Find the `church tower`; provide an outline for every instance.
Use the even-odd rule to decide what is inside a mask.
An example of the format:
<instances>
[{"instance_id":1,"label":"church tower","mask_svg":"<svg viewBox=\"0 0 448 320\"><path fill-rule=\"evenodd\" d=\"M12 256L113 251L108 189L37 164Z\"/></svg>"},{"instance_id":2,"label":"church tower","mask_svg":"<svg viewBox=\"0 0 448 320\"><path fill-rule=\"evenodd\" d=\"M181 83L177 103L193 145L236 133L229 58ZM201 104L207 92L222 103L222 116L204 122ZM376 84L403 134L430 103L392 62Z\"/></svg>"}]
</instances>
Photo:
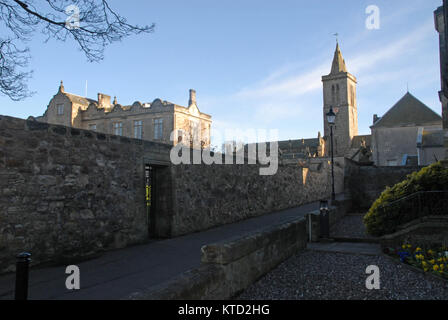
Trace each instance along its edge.
<instances>
[{"instance_id":1,"label":"church tower","mask_svg":"<svg viewBox=\"0 0 448 320\"><path fill-rule=\"evenodd\" d=\"M336 122L333 128L334 156L345 156L351 147L353 137L358 135L358 120L356 94L356 87L357 81L355 77L347 71L345 62L338 44L337 44L330 74L322 77L323 87L323 96L324 106L323 110L324 122L324 135L327 143L326 150L330 153L330 128L327 121L326 115L332 107L336 115Z\"/></svg>"}]
</instances>

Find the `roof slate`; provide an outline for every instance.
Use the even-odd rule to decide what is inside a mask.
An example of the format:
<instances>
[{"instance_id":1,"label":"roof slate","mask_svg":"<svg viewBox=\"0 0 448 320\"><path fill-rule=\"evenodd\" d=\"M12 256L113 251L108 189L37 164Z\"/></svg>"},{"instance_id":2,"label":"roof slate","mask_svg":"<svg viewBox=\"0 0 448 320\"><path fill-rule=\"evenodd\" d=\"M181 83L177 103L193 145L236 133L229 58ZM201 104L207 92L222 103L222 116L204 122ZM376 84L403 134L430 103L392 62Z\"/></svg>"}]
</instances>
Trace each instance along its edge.
<instances>
[{"instance_id":1,"label":"roof slate","mask_svg":"<svg viewBox=\"0 0 448 320\"><path fill-rule=\"evenodd\" d=\"M382 117L372 126L373 128L386 127L418 126L432 125L437 124L442 124L442 117L436 113L408 92Z\"/></svg>"}]
</instances>

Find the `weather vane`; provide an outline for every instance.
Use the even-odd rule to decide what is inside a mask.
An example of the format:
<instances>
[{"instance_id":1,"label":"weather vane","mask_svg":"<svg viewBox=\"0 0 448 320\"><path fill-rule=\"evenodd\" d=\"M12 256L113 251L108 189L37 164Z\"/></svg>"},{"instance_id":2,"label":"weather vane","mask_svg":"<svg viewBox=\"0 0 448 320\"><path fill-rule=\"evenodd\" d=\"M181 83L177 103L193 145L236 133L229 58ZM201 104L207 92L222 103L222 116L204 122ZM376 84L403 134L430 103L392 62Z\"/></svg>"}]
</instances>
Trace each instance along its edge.
<instances>
[{"instance_id":1,"label":"weather vane","mask_svg":"<svg viewBox=\"0 0 448 320\"><path fill-rule=\"evenodd\" d=\"M334 36L336 37L336 41L338 44L338 38L339 34L337 33L334 34Z\"/></svg>"}]
</instances>

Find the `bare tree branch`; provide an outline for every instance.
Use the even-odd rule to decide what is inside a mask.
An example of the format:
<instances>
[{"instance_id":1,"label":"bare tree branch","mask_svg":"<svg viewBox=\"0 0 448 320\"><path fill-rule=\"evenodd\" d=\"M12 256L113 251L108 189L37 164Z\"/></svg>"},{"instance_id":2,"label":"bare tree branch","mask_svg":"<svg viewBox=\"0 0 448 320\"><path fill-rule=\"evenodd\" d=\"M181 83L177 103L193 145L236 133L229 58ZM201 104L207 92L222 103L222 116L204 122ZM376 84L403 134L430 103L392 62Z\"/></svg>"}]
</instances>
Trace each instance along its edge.
<instances>
[{"instance_id":1,"label":"bare tree branch","mask_svg":"<svg viewBox=\"0 0 448 320\"><path fill-rule=\"evenodd\" d=\"M7 33L0 36L0 94L6 95L15 100L20 100L30 95L26 83L32 73L22 70L27 67L29 60L29 48L18 49L16 43L24 44L32 38L36 32L41 32L47 37L46 41L53 39L61 41L73 40L91 63L104 60L104 50L109 45L131 35L154 32L155 24L143 26L129 24L126 19L110 8L107 0L0 0L0 25L3 24ZM75 12L67 12L71 8L79 9L79 13Z\"/></svg>"}]
</instances>

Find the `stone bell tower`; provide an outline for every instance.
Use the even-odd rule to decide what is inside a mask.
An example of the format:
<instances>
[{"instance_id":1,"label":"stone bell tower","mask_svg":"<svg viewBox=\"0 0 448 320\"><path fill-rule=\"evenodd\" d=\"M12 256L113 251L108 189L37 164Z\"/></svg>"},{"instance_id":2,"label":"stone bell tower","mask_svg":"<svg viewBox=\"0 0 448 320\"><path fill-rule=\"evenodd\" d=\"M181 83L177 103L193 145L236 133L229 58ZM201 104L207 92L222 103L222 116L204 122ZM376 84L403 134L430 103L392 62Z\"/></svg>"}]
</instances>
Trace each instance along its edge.
<instances>
[{"instance_id":1,"label":"stone bell tower","mask_svg":"<svg viewBox=\"0 0 448 320\"><path fill-rule=\"evenodd\" d=\"M334 156L345 156L350 149L353 137L358 135L358 120L356 94L356 87L357 81L355 77L347 71L345 62L338 44L337 44L330 74L322 77L323 87L323 96L324 106L323 110L324 122L324 135L326 142L326 148L328 155L330 151L330 128L327 121L326 115L332 107L336 115L336 120L333 128Z\"/></svg>"}]
</instances>

